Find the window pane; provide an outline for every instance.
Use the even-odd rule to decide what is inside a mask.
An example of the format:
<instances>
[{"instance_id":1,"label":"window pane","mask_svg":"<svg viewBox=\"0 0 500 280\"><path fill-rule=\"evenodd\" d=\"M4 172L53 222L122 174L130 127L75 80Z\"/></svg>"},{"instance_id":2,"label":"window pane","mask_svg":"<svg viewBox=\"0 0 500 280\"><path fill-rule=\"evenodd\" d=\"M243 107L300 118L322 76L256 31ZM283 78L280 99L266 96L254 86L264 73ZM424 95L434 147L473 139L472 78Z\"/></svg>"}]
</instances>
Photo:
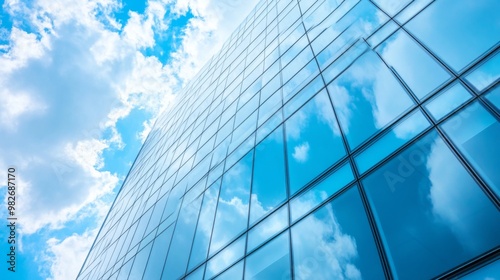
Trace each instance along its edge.
<instances>
[{"instance_id":1,"label":"window pane","mask_svg":"<svg viewBox=\"0 0 500 280\"><path fill-rule=\"evenodd\" d=\"M396 19L401 25L405 23L416 14L426 7L430 2L435 1L433 0L413 0L410 4L399 13L396 17Z\"/></svg>"},{"instance_id":2,"label":"window pane","mask_svg":"<svg viewBox=\"0 0 500 280\"><path fill-rule=\"evenodd\" d=\"M470 63L496 44L500 39L500 27L498 24L498 12L500 9L500 1L494 0L473 1L465 0L441 0L433 3L409 22L406 25L407 29L414 34L428 47L456 71L459 72Z\"/></svg>"},{"instance_id":3,"label":"window pane","mask_svg":"<svg viewBox=\"0 0 500 280\"><path fill-rule=\"evenodd\" d=\"M493 280L497 279L500 274L500 259L497 259L497 260L482 267L476 270L471 273L466 275L461 278L463 280L475 280L479 279L488 280Z\"/></svg>"},{"instance_id":4,"label":"window pane","mask_svg":"<svg viewBox=\"0 0 500 280\"><path fill-rule=\"evenodd\" d=\"M219 199L210 248L210 256L227 243L238 234L247 228L248 211L248 207L250 195L250 189L253 154L251 150L249 153L224 174Z\"/></svg>"},{"instance_id":5,"label":"window pane","mask_svg":"<svg viewBox=\"0 0 500 280\"><path fill-rule=\"evenodd\" d=\"M362 174L374 165L411 140L425 129L430 126L429 122L424 116L420 110L417 110L406 118L402 120L374 143L355 157L355 162L358 168L359 173Z\"/></svg>"},{"instance_id":6,"label":"window pane","mask_svg":"<svg viewBox=\"0 0 500 280\"><path fill-rule=\"evenodd\" d=\"M208 250L216 208L219 194L220 184L220 179L209 188L205 191L202 204L192 248L188 269L192 269L201 262L205 260L207 256ZM152 277L147 279L153 279Z\"/></svg>"},{"instance_id":7,"label":"window pane","mask_svg":"<svg viewBox=\"0 0 500 280\"><path fill-rule=\"evenodd\" d=\"M498 85L485 96L486 99L495 107L496 107L497 112L499 112L500 114L500 85Z\"/></svg>"},{"instance_id":8,"label":"window pane","mask_svg":"<svg viewBox=\"0 0 500 280\"><path fill-rule=\"evenodd\" d=\"M328 87L341 126L351 148L354 149L371 136L394 120L405 111L414 105L406 92L386 66L374 52L368 52L362 56L349 68L331 84Z\"/></svg>"},{"instance_id":9,"label":"window pane","mask_svg":"<svg viewBox=\"0 0 500 280\"><path fill-rule=\"evenodd\" d=\"M487 87L500 79L500 52L498 52L495 54L471 73L464 78L473 85L479 92L483 91Z\"/></svg>"},{"instance_id":10,"label":"window pane","mask_svg":"<svg viewBox=\"0 0 500 280\"><path fill-rule=\"evenodd\" d=\"M184 197L183 205L176 223L174 234L172 238L172 244L165 265L165 269L172 278L177 278L184 275L186 271L189 255L191 248L195 231L202 200L202 196L199 196L193 200L190 199L189 193Z\"/></svg>"},{"instance_id":11,"label":"window pane","mask_svg":"<svg viewBox=\"0 0 500 280\"><path fill-rule=\"evenodd\" d=\"M294 262L294 274L296 279L316 279L320 280L335 279L385 279L375 245L361 199L356 185L300 222L292 228L292 238Z\"/></svg>"},{"instance_id":12,"label":"window pane","mask_svg":"<svg viewBox=\"0 0 500 280\"><path fill-rule=\"evenodd\" d=\"M242 260L237 264L232 267L214 279L219 280L231 280L242 279L243 273L243 267L244 261Z\"/></svg>"},{"instance_id":13,"label":"window pane","mask_svg":"<svg viewBox=\"0 0 500 280\"><path fill-rule=\"evenodd\" d=\"M257 130L256 137L256 143L258 143L271 132L280 124L283 120L282 110L280 109L271 117Z\"/></svg>"},{"instance_id":14,"label":"window pane","mask_svg":"<svg viewBox=\"0 0 500 280\"><path fill-rule=\"evenodd\" d=\"M392 20L390 20L381 28L373 34L370 37L367 41L372 47L374 47L381 43L384 40L395 31L400 27Z\"/></svg>"},{"instance_id":15,"label":"window pane","mask_svg":"<svg viewBox=\"0 0 500 280\"><path fill-rule=\"evenodd\" d=\"M144 270L147 264L148 258L151 250L152 244L151 242L150 244L140 251L136 256L131 270L129 274L128 279L141 279L144 273Z\"/></svg>"},{"instance_id":16,"label":"window pane","mask_svg":"<svg viewBox=\"0 0 500 280\"><path fill-rule=\"evenodd\" d=\"M442 124L442 127L462 153L499 196L500 194L500 172L497 171L500 164L500 147L497 140L500 139L500 124L497 119L488 112L477 101Z\"/></svg>"},{"instance_id":17,"label":"window pane","mask_svg":"<svg viewBox=\"0 0 500 280\"><path fill-rule=\"evenodd\" d=\"M290 267L289 244L289 234L287 230L285 232L246 258L245 279L249 280L254 279L290 279Z\"/></svg>"},{"instance_id":18,"label":"window pane","mask_svg":"<svg viewBox=\"0 0 500 280\"><path fill-rule=\"evenodd\" d=\"M205 279L209 279L215 275L219 273L232 264L244 255L246 235L244 235L224 249L207 262L207 266L205 274Z\"/></svg>"},{"instance_id":19,"label":"window pane","mask_svg":"<svg viewBox=\"0 0 500 280\"><path fill-rule=\"evenodd\" d=\"M287 147L287 156L289 170L290 194L293 194L301 188L307 183L345 155L345 150L343 146L339 129L332 110L331 104L326 93L321 92L285 122Z\"/></svg>"},{"instance_id":20,"label":"window pane","mask_svg":"<svg viewBox=\"0 0 500 280\"><path fill-rule=\"evenodd\" d=\"M277 91L259 107L258 120L258 125L261 125L263 123L273 114L280 108L282 104L282 100L281 93L280 91Z\"/></svg>"},{"instance_id":21,"label":"window pane","mask_svg":"<svg viewBox=\"0 0 500 280\"><path fill-rule=\"evenodd\" d=\"M144 276L144 279L160 279L162 272L166 256L168 251L173 230L173 225L160 234L154 241L154 245L150 255L150 258L148 262Z\"/></svg>"},{"instance_id":22,"label":"window pane","mask_svg":"<svg viewBox=\"0 0 500 280\"><path fill-rule=\"evenodd\" d=\"M255 148L255 160L253 177L250 216L250 225L265 214L274 209L280 203L286 199L285 163L283 137L283 126L280 126Z\"/></svg>"},{"instance_id":23,"label":"window pane","mask_svg":"<svg viewBox=\"0 0 500 280\"><path fill-rule=\"evenodd\" d=\"M363 182L371 206L395 277L401 279L427 279L432 278L485 252L500 244L500 213L434 130L405 150L398 156L367 177Z\"/></svg>"},{"instance_id":24,"label":"window pane","mask_svg":"<svg viewBox=\"0 0 500 280\"><path fill-rule=\"evenodd\" d=\"M348 161L336 170L324 180L315 186L291 200L290 210L291 212L292 221L296 220L327 199L355 179L349 161Z\"/></svg>"},{"instance_id":25,"label":"window pane","mask_svg":"<svg viewBox=\"0 0 500 280\"><path fill-rule=\"evenodd\" d=\"M409 0L374 0L374 1L379 7L390 15L393 16L403 8L411 1Z\"/></svg>"},{"instance_id":26,"label":"window pane","mask_svg":"<svg viewBox=\"0 0 500 280\"><path fill-rule=\"evenodd\" d=\"M249 252L262 243L266 241L274 235L288 226L288 206L284 205L278 210L267 217L253 228L249 232L248 237L247 248L247 252Z\"/></svg>"},{"instance_id":27,"label":"window pane","mask_svg":"<svg viewBox=\"0 0 500 280\"><path fill-rule=\"evenodd\" d=\"M188 280L203 280L203 276L205 268L205 265L203 265L197 269L186 277L185 279ZM158 278L146 278L146 277L143 279L160 279Z\"/></svg>"},{"instance_id":28,"label":"window pane","mask_svg":"<svg viewBox=\"0 0 500 280\"><path fill-rule=\"evenodd\" d=\"M284 107L284 114L285 118L287 118L303 105L303 104L317 93L320 89L324 87L322 79L319 74L311 83L304 88L296 95L289 101L287 103Z\"/></svg>"},{"instance_id":29,"label":"window pane","mask_svg":"<svg viewBox=\"0 0 500 280\"><path fill-rule=\"evenodd\" d=\"M448 73L433 59L403 30L400 30L390 37L377 48L377 52L381 54L382 58L387 62L389 66L393 67L398 74L418 98L421 99L451 78L450 74Z\"/></svg>"},{"instance_id":30,"label":"window pane","mask_svg":"<svg viewBox=\"0 0 500 280\"><path fill-rule=\"evenodd\" d=\"M430 113L434 119L438 121L452 111L461 105L472 97L470 93L458 82L452 86L442 91L425 104L424 106Z\"/></svg>"}]
</instances>

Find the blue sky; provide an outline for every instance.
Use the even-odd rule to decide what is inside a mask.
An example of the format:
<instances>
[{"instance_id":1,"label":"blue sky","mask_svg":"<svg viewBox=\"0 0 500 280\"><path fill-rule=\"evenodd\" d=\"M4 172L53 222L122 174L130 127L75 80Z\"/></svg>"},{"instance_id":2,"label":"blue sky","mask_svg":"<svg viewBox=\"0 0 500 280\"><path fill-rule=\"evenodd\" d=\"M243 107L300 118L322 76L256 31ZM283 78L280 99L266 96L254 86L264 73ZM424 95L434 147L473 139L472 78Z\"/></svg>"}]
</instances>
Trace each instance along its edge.
<instances>
[{"instance_id":1,"label":"blue sky","mask_svg":"<svg viewBox=\"0 0 500 280\"><path fill-rule=\"evenodd\" d=\"M16 214L18 218L16 251L17 255L16 274L9 273L5 264L0 267L0 279L72 279L76 276L126 174L158 114L172 105L180 88L187 83L214 53L256 3L256 1L232 0L155 0L145 1L87 0L36 0L32 1L0 0L0 134L0 195L6 196L6 176L9 165L17 168ZM0 255L8 253L7 241L0 241ZM6 226L0 230L0 240L7 239ZM7 216L6 210L1 210L0 217L5 223ZM4 197L2 209L6 209Z\"/></svg>"}]
</instances>

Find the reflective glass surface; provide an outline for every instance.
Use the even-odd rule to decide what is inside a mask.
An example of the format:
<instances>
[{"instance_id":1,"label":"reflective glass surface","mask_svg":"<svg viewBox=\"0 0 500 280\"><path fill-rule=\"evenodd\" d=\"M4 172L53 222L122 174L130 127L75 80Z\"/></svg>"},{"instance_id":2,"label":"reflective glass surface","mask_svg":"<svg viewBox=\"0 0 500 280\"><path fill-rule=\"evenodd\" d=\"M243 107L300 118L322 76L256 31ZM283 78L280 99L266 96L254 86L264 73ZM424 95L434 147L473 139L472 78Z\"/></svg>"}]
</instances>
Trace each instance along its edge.
<instances>
[{"instance_id":1,"label":"reflective glass surface","mask_svg":"<svg viewBox=\"0 0 500 280\"><path fill-rule=\"evenodd\" d=\"M409 96L394 76L376 54L372 52L368 52L362 56L350 67L328 86L331 98L339 119L340 124L351 149L355 148L374 134L379 131L413 105ZM398 107L393 105L398 103Z\"/></svg>"},{"instance_id":2,"label":"reflective glass surface","mask_svg":"<svg viewBox=\"0 0 500 280\"><path fill-rule=\"evenodd\" d=\"M487 61L483 63L464 78L469 82L480 92L487 88L487 87L500 79L500 52L496 52L492 57L488 58Z\"/></svg>"},{"instance_id":3,"label":"reflective glass surface","mask_svg":"<svg viewBox=\"0 0 500 280\"><path fill-rule=\"evenodd\" d=\"M384 10L390 15L392 16L396 15L399 11L411 2L410 0L402 0L404 1L398 0L374 0L375 3Z\"/></svg>"},{"instance_id":4,"label":"reflective glass surface","mask_svg":"<svg viewBox=\"0 0 500 280\"><path fill-rule=\"evenodd\" d=\"M448 73L415 42L405 31L399 30L385 41L377 48L377 52L381 54L382 57L390 67L392 67L405 82L415 95L420 99L424 97L446 81L452 76Z\"/></svg>"},{"instance_id":5,"label":"reflective glass surface","mask_svg":"<svg viewBox=\"0 0 500 280\"><path fill-rule=\"evenodd\" d=\"M247 252L249 252L256 248L259 245L267 240L271 237L287 227L288 225L288 208L286 204L279 209L270 215L260 222L253 228L248 232Z\"/></svg>"},{"instance_id":6,"label":"reflective glass surface","mask_svg":"<svg viewBox=\"0 0 500 280\"><path fill-rule=\"evenodd\" d=\"M149 257L149 260L145 270L144 275L145 279L159 279L161 275L163 270L163 266L166 258L173 230L173 227L170 227L157 236L153 244L153 248Z\"/></svg>"},{"instance_id":7,"label":"reflective glass surface","mask_svg":"<svg viewBox=\"0 0 500 280\"><path fill-rule=\"evenodd\" d=\"M142 278L144 271L145 268L147 264L147 257L148 257L151 250L152 244L151 242L150 244L141 250L137 255L132 266L128 277L132 279L138 279Z\"/></svg>"},{"instance_id":8,"label":"reflective glass surface","mask_svg":"<svg viewBox=\"0 0 500 280\"><path fill-rule=\"evenodd\" d=\"M500 137L500 124L497 118L490 113L481 105L477 102L475 102L444 123L442 124L442 128L451 139L465 157L482 176L500 197L500 174L497 167L500 166L500 147L497 142Z\"/></svg>"},{"instance_id":9,"label":"reflective glass surface","mask_svg":"<svg viewBox=\"0 0 500 280\"><path fill-rule=\"evenodd\" d=\"M500 2L493 0L476 1L460 0L442 0L434 2L411 20L404 26L454 70L458 72L485 52L500 41L500 27L497 22L498 18L497 10L500 10Z\"/></svg>"},{"instance_id":10,"label":"reflective glass surface","mask_svg":"<svg viewBox=\"0 0 500 280\"><path fill-rule=\"evenodd\" d=\"M445 90L444 90L430 100L431 101L426 102L425 107L429 112L434 119L438 121L447 114L461 105L472 97L470 93L459 83L456 83Z\"/></svg>"},{"instance_id":11,"label":"reflective glass surface","mask_svg":"<svg viewBox=\"0 0 500 280\"><path fill-rule=\"evenodd\" d=\"M241 279L243 275L243 269L244 263L245 262L241 261L240 262L230 268L215 278L213 279L220 280L226 280Z\"/></svg>"},{"instance_id":12,"label":"reflective glass surface","mask_svg":"<svg viewBox=\"0 0 500 280\"><path fill-rule=\"evenodd\" d=\"M295 221L337 192L343 187L354 180L354 176L349 161L343 164L324 180L291 200L290 205L290 209L292 221Z\"/></svg>"},{"instance_id":13,"label":"reflective glass surface","mask_svg":"<svg viewBox=\"0 0 500 280\"><path fill-rule=\"evenodd\" d=\"M286 231L247 257L244 275L246 279L290 279L291 274L290 271L289 232Z\"/></svg>"},{"instance_id":14,"label":"reflective glass surface","mask_svg":"<svg viewBox=\"0 0 500 280\"><path fill-rule=\"evenodd\" d=\"M429 279L438 277L443 279L491 277L498 265L500 198L499 156L500 120L499 51L500 42L499 0L435 0L261 0L244 19L237 7L243 2L226 5L235 20L229 27L235 30L199 73L177 90L171 105L157 119L132 166L78 275L77 280L134 279Z\"/></svg>"},{"instance_id":15,"label":"reflective glass surface","mask_svg":"<svg viewBox=\"0 0 500 280\"><path fill-rule=\"evenodd\" d=\"M185 195L182 208L181 208L172 239L170 248L170 252L165 263L165 269L171 277L176 278L185 274L191 247L201 204L202 200L202 196L197 196L197 189L195 187Z\"/></svg>"},{"instance_id":16,"label":"reflective glass surface","mask_svg":"<svg viewBox=\"0 0 500 280\"><path fill-rule=\"evenodd\" d=\"M255 161L254 165L251 198L250 217L250 224L253 224L256 220L260 218L286 199L286 182L284 149L283 136L283 127L281 126L255 147Z\"/></svg>"},{"instance_id":17,"label":"reflective glass surface","mask_svg":"<svg viewBox=\"0 0 500 280\"><path fill-rule=\"evenodd\" d=\"M292 234L294 273L296 279L384 279L384 275L374 241L357 187L353 186L347 191L307 217L291 228Z\"/></svg>"},{"instance_id":18,"label":"reflective glass surface","mask_svg":"<svg viewBox=\"0 0 500 280\"><path fill-rule=\"evenodd\" d=\"M205 279L210 279L214 276L221 272L232 264L244 255L245 243L245 235L238 239L218 253L211 259L207 263L205 274Z\"/></svg>"},{"instance_id":19,"label":"reflective glass surface","mask_svg":"<svg viewBox=\"0 0 500 280\"><path fill-rule=\"evenodd\" d=\"M363 173L380 161L412 139L420 133L430 125L429 121L424 116L420 110L417 110L412 113L406 118L402 120L398 123L372 145L355 157L355 161L359 172Z\"/></svg>"},{"instance_id":20,"label":"reflective glass surface","mask_svg":"<svg viewBox=\"0 0 500 280\"><path fill-rule=\"evenodd\" d=\"M186 278L186 280L203 280L203 277L205 269L205 265L204 265L200 267L193 272L189 274ZM149 278L144 278L147 279Z\"/></svg>"},{"instance_id":21,"label":"reflective glass surface","mask_svg":"<svg viewBox=\"0 0 500 280\"><path fill-rule=\"evenodd\" d=\"M473 272L462 277L461 278L461 279L466 280L485 279L483 280L494 280L498 279L499 276L500 278L500 259L497 259L497 260L490 263L485 266L478 269Z\"/></svg>"},{"instance_id":22,"label":"reflective glass surface","mask_svg":"<svg viewBox=\"0 0 500 280\"><path fill-rule=\"evenodd\" d=\"M327 93L322 91L305 105L285 122L288 167L289 169L290 194L293 194L331 165L340 159L345 153L340 133Z\"/></svg>"},{"instance_id":23,"label":"reflective glass surface","mask_svg":"<svg viewBox=\"0 0 500 280\"><path fill-rule=\"evenodd\" d=\"M494 107L500 115L500 86L496 86L495 88L488 93L485 97Z\"/></svg>"},{"instance_id":24,"label":"reflective glass surface","mask_svg":"<svg viewBox=\"0 0 500 280\"><path fill-rule=\"evenodd\" d=\"M191 252L190 257L188 269L190 269L205 259L208 253L209 244L211 235L214 218L215 213L219 194L220 184L220 179L205 191L197 225Z\"/></svg>"},{"instance_id":25,"label":"reflective glass surface","mask_svg":"<svg viewBox=\"0 0 500 280\"><path fill-rule=\"evenodd\" d=\"M210 247L210 255L214 253L238 234L244 231L247 226L249 202L250 198L250 192L251 176L253 157L253 150L243 158L224 174L221 187Z\"/></svg>"},{"instance_id":26,"label":"reflective glass surface","mask_svg":"<svg viewBox=\"0 0 500 280\"><path fill-rule=\"evenodd\" d=\"M395 276L402 279L418 279L434 277L483 253L490 248L500 245L500 213L446 145L437 133L433 131L392 159L366 178L363 183Z\"/></svg>"}]
</instances>

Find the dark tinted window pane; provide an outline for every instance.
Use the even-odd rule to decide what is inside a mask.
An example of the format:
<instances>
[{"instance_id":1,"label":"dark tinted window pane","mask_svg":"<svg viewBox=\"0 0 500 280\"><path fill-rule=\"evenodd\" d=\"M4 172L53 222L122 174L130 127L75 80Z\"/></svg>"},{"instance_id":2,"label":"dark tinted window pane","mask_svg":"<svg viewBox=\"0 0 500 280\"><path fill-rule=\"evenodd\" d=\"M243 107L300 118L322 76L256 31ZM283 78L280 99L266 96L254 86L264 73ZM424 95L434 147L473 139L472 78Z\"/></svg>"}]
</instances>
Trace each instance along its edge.
<instances>
[{"instance_id":1,"label":"dark tinted window pane","mask_svg":"<svg viewBox=\"0 0 500 280\"><path fill-rule=\"evenodd\" d=\"M376 54L372 52L368 52L362 56L349 68L331 84L328 87L341 126L352 150L353 149L390 123L405 111L410 108L413 104L409 96L393 75Z\"/></svg>"},{"instance_id":2,"label":"dark tinted window pane","mask_svg":"<svg viewBox=\"0 0 500 280\"><path fill-rule=\"evenodd\" d=\"M289 235L288 231L285 232L246 258L245 279L249 280L254 279L290 279L290 270Z\"/></svg>"},{"instance_id":3,"label":"dark tinted window pane","mask_svg":"<svg viewBox=\"0 0 500 280\"><path fill-rule=\"evenodd\" d=\"M492 280L499 279L500 275L500 259L499 259L495 261L486 265L486 266L480 268L469 274L468 274L461 278L463 280L479 280L477 279L486 280Z\"/></svg>"},{"instance_id":4,"label":"dark tinted window pane","mask_svg":"<svg viewBox=\"0 0 500 280\"><path fill-rule=\"evenodd\" d=\"M470 1L466 0L441 0L433 3L409 22L406 25L409 31L416 35L427 46L456 71L460 71L471 62L500 41L500 27L498 24L498 12L500 9L500 2L496 0Z\"/></svg>"},{"instance_id":5,"label":"dark tinted window pane","mask_svg":"<svg viewBox=\"0 0 500 280\"><path fill-rule=\"evenodd\" d=\"M250 220L251 224L266 213L273 209L286 198L285 165L283 137L283 128L281 125L255 148L255 160L253 177L251 201Z\"/></svg>"},{"instance_id":6,"label":"dark tinted window pane","mask_svg":"<svg viewBox=\"0 0 500 280\"><path fill-rule=\"evenodd\" d=\"M372 208L394 274L401 279L429 279L469 260L500 244L500 213L434 130L363 180L369 202Z\"/></svg>"},{"instance_id":7,"label":"dark tinted window pane","mask_svg":"<svg viewBox=\"0 0 500 280\"><path fill-rule=\"evenodd\" d=\"M357 187L356 185L300 222L292 228L292 238L294 262L294 274L296 279L384 279L384 275L373 238Z\"/></svg>"},{"instance_id":8,"label":"dark tinted window pane","mask_svg":"<svg viewBox=\"0 0 500 280\"><path fill-rule=\"evenodd\" d=\"M253 154L253 149L229 170L224 174L219 199L210 248L210 254L214 253L238 234L247 228L248 208L250 196L250 189Z\"/></svg>"},{"instance_id":9,"label":"dark tinted window pane","mask_svg":"<svg viewBox=\"0 0 500 280\"><path fill-rule=\"evenodd\" d=\"M345 155L345 151L329 99L325 92L321 92L307 103L289 119L285 122L287 147L287 156L290 180L290 193L293 194L307 183Z\"/></svg>"},{"instance_id":10,"label":"dark tinted window pane","mask_svg":"<svg viewBox=\"0 0 500 280\"><path fill-rule=\"evenodd\" d=\"M443 124L442 127L466 158L478 171L498 195L500 195L500 174L499 170L500 162L500 147L497 142L500 138L500 124L496 118L487 111L479 103L475 102L458 113Z\"/></svg>"}]
</instances>

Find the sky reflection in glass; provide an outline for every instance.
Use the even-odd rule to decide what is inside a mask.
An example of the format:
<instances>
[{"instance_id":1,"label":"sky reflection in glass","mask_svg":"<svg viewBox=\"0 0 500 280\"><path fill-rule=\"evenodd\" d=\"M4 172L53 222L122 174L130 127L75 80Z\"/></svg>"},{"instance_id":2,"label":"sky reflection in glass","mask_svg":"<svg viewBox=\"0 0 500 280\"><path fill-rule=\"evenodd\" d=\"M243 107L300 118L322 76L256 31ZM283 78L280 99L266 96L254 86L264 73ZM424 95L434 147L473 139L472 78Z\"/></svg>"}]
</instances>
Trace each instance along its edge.
<instances>
[{"instance_id":1,"label":"sky reflection in glass","mask_svg":"<svg viewBox=\"0 0 500 280\"><path fill-rule=\"evenodd\" d=\"M365 189L382 237L394 274L400 279L420 279L434 277L500 244L500 213L438 135L434 130L363 180L363 185Z\"/></svg>"}]
</instances>

